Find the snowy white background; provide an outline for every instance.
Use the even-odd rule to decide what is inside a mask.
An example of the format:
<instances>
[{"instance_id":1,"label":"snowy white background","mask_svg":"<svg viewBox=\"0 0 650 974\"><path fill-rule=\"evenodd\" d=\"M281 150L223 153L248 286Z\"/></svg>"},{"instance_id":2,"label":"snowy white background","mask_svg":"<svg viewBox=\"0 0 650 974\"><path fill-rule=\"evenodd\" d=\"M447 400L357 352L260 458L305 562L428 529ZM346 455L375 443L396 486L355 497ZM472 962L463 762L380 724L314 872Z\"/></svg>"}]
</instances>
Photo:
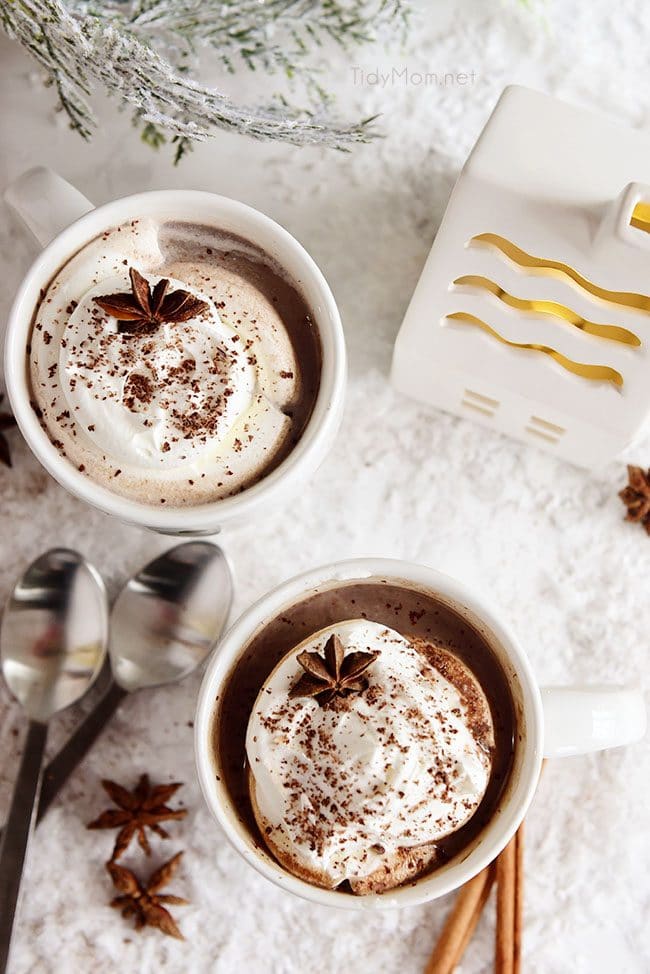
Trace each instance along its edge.
<instances>
[{"instance_id":1,"label":"snowy white background","mask_svg":"<svg viewBox=\"0 0 650 974\"><path fill-rule=\"evenodd\" d=\"M431 0L407 48L388 58L381 50L329 55L328 72L343 114L383 112L384 140L348 155L259 144L227 134L198 149L178 169L140 143L125 117L102 104L103 129L88 147L53 114L53 94L41 87L26 56L0 40L0 186L37 162L53 166L96 203L143 189L179 186L219 191L257 206L289 228L318 260L341 306L350 354L350 383L344 426L330 458L290 510L279 510L258 523L222 536L237 572L236 613L278 582L317 563L366 553L422 561L459 576L491 597L523 638L541 681L645 679L648 668L650 541L640 528L624 524L617 492L626 477L621 463L594 477L462 421L431 411L394 393L386 382L392 344L457 173L505 83L521 82L649 126L650 22L644 0L552 1L528 10L510 0ZM218 974L340 974L419 974L451 902L444 900L410 910L359 917L293 900L256 875L229 847L204 807L194 775L191 722L199 676L179 687L130 698L34 838L12 965L13 972L214 972ZM645 742L625 750L550 764L527 822L525 970L537 974L642 974L650 969L647 819L650 794L650 749ZM188 941L182 944L148 931L138 936L106 905L111 893L101 864L111 848L111 834L86 832L83 826L105 806L97 781L107 775L129 784L146 768L158 780L182 779L189 814L167 843L157 842L152 866L182 847L187 855L173 889L194 904L175 911ZM100 566L112 588L170 542L112 522L69 497L44 472L13 433L14 471L0 470L0 597L5 598L17 573L45 547L75 546ZM352 65L371 70L379 64L428 71L476 72L474 86L447 88L355 86ZM31 245L3 209L0 221L0 323L32 255ZM0 809L6 809L26 722L4 689L0 690ZM461 966L462 974L491 971L494 915L490 904ZM51 745L61 740L74 712L53 726ZM650 442L634 456L650 464Z\"/></svg>"}]
</instances>

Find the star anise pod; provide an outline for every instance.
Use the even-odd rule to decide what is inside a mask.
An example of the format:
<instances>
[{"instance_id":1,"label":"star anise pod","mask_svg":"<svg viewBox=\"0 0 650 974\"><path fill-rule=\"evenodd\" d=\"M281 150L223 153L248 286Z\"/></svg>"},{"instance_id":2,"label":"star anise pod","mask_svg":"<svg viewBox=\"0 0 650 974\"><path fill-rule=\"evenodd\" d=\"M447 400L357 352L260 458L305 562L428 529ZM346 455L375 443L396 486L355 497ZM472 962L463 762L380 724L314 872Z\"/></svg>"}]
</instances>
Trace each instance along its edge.
<instances>
[{"instance_id":1,"label":"star anise pod","mask_svg":"<svg viewBox=\"0 0 650 974\"><path fill-rule=\"evenodd\" d=\"M628 465L627 469L629 484L619 492L619 496L627 508L627 514L625 520L642 523L649 535L650 533L650 470L644 471L641 467Z\"/></svg>"},{"instance_id":2,"label":"star anise pod","mask_svg":"<svg viewBox=\"0 0 650 974\"><path fill-rule=\"evenodd\" d=\"M178 323L186 321L207 310L208 304L188 291L179 289L167 294L170 283L169 279L161 279L152 289L149 282L133 266L129 270L132 293L117 293L94 298L95 302L110 315L118 320L118 333L128 335L148 335L154 333L162 323Z\"/></svg>"},{"instance_id":3,"label":"star anise pod","mask_svg":"<svg viewBox=\"0 0 650 974\"><path fill-rule=\"evenodd\" d=\"M6 438L4 432L16 426L16 421L12 415L8 413L4 413L0 412L0 463L8 467L12 466L11 456L9 446ZM4 399L4 395L0 395L0 406Z\"/></svg>"},{"instance_id":4,"label":"star anise pod","mask_svg":"<svg viewBox=\"0 0 650 974\"><path fill-rule=\"evenodd\" d=\"M151 850L145 829L149 828L163 838L169 838L168 833L161 827L160 822L183 819L187 813L186 809L170 809L166 803L177 790L181 787L181 783L173 783L152 788L147 774L143 774L133 792L110 780L102 779L102 786L118 808L105 810L99 817L88 824L87 829L104 829L119 828L111 859L116 860L126 851L133 837L137 834L139 845L148 856Z\"/></svg>"},{"instance_id":5,"label":"star anise pod","mask_svg":"<svg viewBox=\"0 0 650 974\"><path fill-rule=\"evenodd\" d=\"M313 652L303 651L297 657L298 664L306 671L290 689L289 697L307 696L314 697L321 706L325 706L337 696L345 696L351 693L362 691L368 685L362 675L380 654L376 652L354 652L346 656L342 642L336 634L332 634L325 644L323 656Z\"/></svg>"},{"instance_id":6,"label":"star anise pod","mask_svg":"<svg viewBox=\"0 0 650 974\"><path fill-rule=\"evenodd\" d=\"M135 928L139 930L146 926L156 927L167 935L180 939L184 938L174 919L163 904L176 905L188 905L187 900L171 894L162 894L158 892L172 880L184 853L180 852L151 875L145 884L141 883L135 873L113 861L109 861L106 865L114 885L120 895L114 898L110 904L112 908L121 909L122 917L135 916Z\"/></svg>"}]
</instances>

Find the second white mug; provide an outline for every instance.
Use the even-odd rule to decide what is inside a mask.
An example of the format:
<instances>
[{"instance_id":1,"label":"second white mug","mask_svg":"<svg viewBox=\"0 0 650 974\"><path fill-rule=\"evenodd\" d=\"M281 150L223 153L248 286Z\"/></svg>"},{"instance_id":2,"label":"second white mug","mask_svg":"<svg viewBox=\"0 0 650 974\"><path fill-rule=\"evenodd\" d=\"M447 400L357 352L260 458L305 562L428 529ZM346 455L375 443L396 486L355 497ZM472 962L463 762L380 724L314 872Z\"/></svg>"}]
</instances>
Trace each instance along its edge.
<instances>
[{"instance_id":1,"label":"second white mug","mask_svg":"<svg viewBox=\"0 0 650 974\"><path fill-rule=\"evenodd\" d=\"M578 754L631 743L643 736L646 722L644 701L640 690L617 687L573 687L540 689L521 644L490 605L458 581L429 567L394 560L369 558L326 565L285 582L244 612L217 646L201 686L195 722L195 750L199 778L207 804L234 847L256 870L286 891L321 904L359 910L402 907L422 903L448 893L463 885L499 855L520 825L534 796L543 758ZM319 593L352 584L372 582L394 584L429 593L451 607L474 628L489 635L489 640L509 683L516 714L517 740L509 780L498 808L475 842L438 868L402 886L377 895L358 896L313 885L288 872L265 850L263 841L253 834L240 814L215 757L215 735L228 681L251 642L270 621L283 617L292 606ZM311 633L301 630L301 640Z\"/></svg>"}]
</instances>

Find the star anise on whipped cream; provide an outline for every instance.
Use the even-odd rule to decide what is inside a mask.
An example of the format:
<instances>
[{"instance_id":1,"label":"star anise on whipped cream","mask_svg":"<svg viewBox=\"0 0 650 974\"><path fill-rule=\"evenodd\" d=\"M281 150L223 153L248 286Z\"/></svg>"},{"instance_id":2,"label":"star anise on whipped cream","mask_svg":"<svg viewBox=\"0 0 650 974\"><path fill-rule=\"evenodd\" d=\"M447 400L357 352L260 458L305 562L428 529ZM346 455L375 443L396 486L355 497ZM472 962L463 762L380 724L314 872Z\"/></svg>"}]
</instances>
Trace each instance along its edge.
<instances>
[{"instance_id":1,"label":"star anise on whipped cream","mask_svg":"<svg viewBox=\"0 0 650 974\"><path fill-rule=\"evenodd\" d=\"M376 651L372 652L357 651L346 656L342 640L335 634L331 634L325 645L323 656L315 652L302 651L297 657L298 662L305 672L289 690L290 698L302 696L314 697L321 706L325 706L337 696L345 696L365 689L368 683L362 675L380 654Z\"/></svg>"},{"instance_id":2,"label":"star anise on whipped cream","mask_svg":"<svg viewBox=\"0 0 650 974\"><path fill-rule=\"evenodd\" d=\"M152 289L149 283L134 267L130 267L131 292L119 293L95 297L94 301L106 312L118 320L118 333L130 336L141 336L153 334L162 323L178 323L186 321L200 314L208 309L208 304L188 291L180 289L167 293L171 282L167 279L161 279Z\"/></svg>"},{"instance_id":3,"label":"star anise on whipped cream","mask_svg":"<svg viewBox=\"0 0 650 974\"><path fill-rule=\"evenodd\" d=\"M632 465L627 466L629 484L619 492L619 496L627 508L626 520L641 523L645 528L646 532L650 535L650 469L646 472L640 467Z\"/></svg>"}]
</instances>

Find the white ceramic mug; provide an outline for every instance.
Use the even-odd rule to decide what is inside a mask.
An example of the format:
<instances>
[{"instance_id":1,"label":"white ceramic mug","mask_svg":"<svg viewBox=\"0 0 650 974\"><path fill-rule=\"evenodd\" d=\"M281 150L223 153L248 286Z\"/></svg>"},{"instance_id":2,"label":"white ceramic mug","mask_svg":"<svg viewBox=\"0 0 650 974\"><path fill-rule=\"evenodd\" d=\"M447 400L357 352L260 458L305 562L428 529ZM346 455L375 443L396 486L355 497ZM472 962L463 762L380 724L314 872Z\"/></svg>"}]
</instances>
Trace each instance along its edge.
<instances>
[{"instance_id":1,"label":"white ceramic mug","mask_svg":"<svg viewBox=\"0 0 650 974\"><path fill-rule=\"evenodd\" d=\"M233 846L253 867L284 890L321 904L361 910L415 905L444 895L463 885L498 856L522 822L535 792L543 758L578 754L631 743L645 734L646 718L643 698L639 690L616 687L570 687L539 689L528 659L515 636L486 603L456 580L431 568L389 559L360 559L323 566L286 582L249 608L224 636L213 655L200 690L195 725L195 750L199 777L205 799ZM517 714L517 739L511 775L495 815L473 843L451 861L412 883L379 895L357 896L316 887L288 873L258 844L237 815L224 782L218 778L212 743L214 711L229 675L253 636L272 618L311 593L354 580L387 579L426 590L442 598L487 635L508 678Z\"/></svg>"},{"instance_id":2,"label":"white ceramic mug","mask_svg":"<svg viewBox=\"0 0 650 974\"><path fill-rule=\"evenodd\" d=\"M172 190L147 192L115 200L97 208L54 172L43 167L28 171L7 189L5 199L44 248L32 265L18 291L9 317L5 342L5 383L15 418L26 441L40 462L61 485L84 501L127 522L171 534L215 533L226 523L249 518L264 503L281 501L316 469L325 456L337 432L342 415L346 373L345 345L339 313L331 290L313 259L285 229L258 211L242 203L207 192ZM301 290L319 333L322 349L322 366L320 387L314 410L299 441L285 460L274 470L239 495L185 508L165 509L120 497L85 476L52 445L31 407L26 352L34 312L42 289L73 254L106 229L131 219L137 215L209 223L254 242L276 260Z\"/></svg>"}]
</instances>

